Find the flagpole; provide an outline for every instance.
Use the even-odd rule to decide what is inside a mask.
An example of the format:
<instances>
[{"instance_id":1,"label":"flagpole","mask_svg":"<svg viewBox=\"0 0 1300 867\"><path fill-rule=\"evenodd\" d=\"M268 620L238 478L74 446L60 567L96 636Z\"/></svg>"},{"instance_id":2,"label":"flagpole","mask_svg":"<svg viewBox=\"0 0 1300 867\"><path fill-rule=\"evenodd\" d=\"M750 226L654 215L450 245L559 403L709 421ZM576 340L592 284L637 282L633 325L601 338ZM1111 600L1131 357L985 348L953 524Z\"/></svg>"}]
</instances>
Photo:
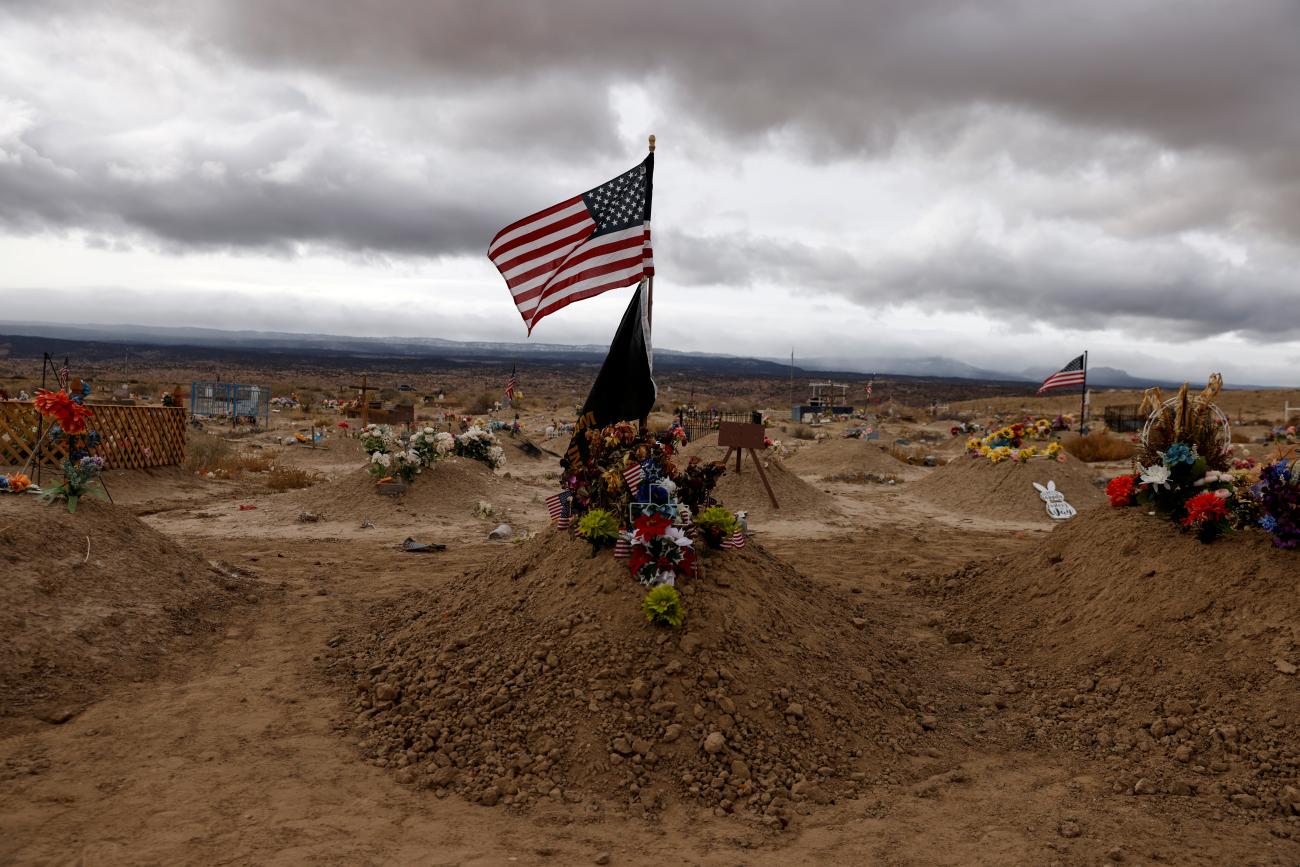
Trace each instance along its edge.
<instances>
[{"instance_id":1,"label":"flagpole","mask_svg":"<svg viewBox=\"0 0 1300 867\"><path fill-rule=\"evenodd\" d=\"M1081 407L1079 429L1080 436L1084 434L1084 416L1086 411L1087 399L1087 387L1086 383L1087 367L1087 350L1084 351L1083 358L1083 380L1081 398Z\"/></svg>"},{"instance_id":2,"label":"flagpole","mask_svg":"<svg viewBox=\"0 0 1300 867\"><path fill-rule=\"evenodd\" d=\"M654 279L653 275L646 278L647 288L646 311L646 327L651 332L646 335L647 341L652 340L653 306L653 295ZM648 138L648 149L650 154L654 154L656 147L656 137L653 133ZM640 427L643 432L648 430L648 414L640 420Z\"/></svg>"},{"instance_id":3,"label":"flagpole","mask_svg":"<svg viewBox=\"0 0 1300 867\"><path fill-rule=\"evenodd\" d=\"M653 275L648 278L647 299L647 324L652 330L653 316L653 293L654 279ZM648 149L650 154L654 153L656 149L656 137L653 133L648 136Z\"/></svg>"}]
</instances>

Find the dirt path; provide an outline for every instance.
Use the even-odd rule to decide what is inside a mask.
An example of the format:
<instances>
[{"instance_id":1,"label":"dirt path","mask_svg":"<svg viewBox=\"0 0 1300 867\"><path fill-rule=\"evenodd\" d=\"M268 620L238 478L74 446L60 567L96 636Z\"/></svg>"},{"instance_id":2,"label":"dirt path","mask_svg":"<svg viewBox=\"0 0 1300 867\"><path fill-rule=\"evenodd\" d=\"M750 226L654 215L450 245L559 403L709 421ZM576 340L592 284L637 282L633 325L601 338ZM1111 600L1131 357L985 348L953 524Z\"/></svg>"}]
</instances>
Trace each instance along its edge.
<instances>
[{"instance_id":1,"label":"dirt path","mask_svg":"<svg viewBox=\"0 0 1300 867\"><path fill-rule=\"evenodd\" d=\"M888 614L900 643L921 668L935 670L933 745L897 757L884 782L854 799L799 817L788 831L776 834L744 821L675 808L652 822L605 803L560 804L520 815L397 785L391 775L360 760L341 725L344 692L322 672L326 644L368 607L417 587L440 587L496 554L471 527L457 527L449 552L427 556L401 554L384 541L206 536L200 545L208 557L229 560L284 588L230 627L215 650L187 661L164 679L122 686L62 726L37 724L0 742L0 864L444 865L591 864L604 852L612 864L805 865L838 863L906 865L1142 863L1276 865L1300 863L1300 844L1274 835L1275 824L1225 816L1209 798L1175 803L1113 794L1100 762L1034 747L1028 713L1009 695L1004 708L982 701L1007 677L996 649L946 640L943 620L924 597L909 592L908 573L947 568L970 557L1032 544L1032 535L1004 527L918 523L919 507L895 493L864 503L837 489L844 510L863 524L810 542L800 537L798 521L768 528L766 544L815 578L855 589ZM150 520L166 530L166 513ZM194 520L177 512L178 527Z\"/></svg>"}]
</instances>

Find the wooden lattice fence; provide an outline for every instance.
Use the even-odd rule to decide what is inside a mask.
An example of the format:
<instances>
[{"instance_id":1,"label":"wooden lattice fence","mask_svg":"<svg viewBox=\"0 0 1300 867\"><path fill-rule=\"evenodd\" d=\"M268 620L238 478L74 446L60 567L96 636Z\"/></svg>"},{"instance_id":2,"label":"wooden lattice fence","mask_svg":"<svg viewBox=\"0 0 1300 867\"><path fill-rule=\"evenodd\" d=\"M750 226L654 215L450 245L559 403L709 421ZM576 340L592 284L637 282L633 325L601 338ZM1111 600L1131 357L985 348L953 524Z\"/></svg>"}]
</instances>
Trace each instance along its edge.
<instances>
[{"instance_id":1,"label":"wooden lattice fence","mask_svg":"<svg viewBox=\"0 0 1300 867\"><path fill-rule=\"evenodd\" d=\"M99 433L102 442L91 452L104 458L106 468L125 469L178 465L184 462L186 442L186 410L182 407L156 407L101 405L91 404L91 427ZM9 465L21 466L27 463L37 442L40 415L31 401L0 401L0 466ZM42 463L55 466L67 456L65 443L52 443L47 439L42 449Z\"/></svg>"}]
</instances>

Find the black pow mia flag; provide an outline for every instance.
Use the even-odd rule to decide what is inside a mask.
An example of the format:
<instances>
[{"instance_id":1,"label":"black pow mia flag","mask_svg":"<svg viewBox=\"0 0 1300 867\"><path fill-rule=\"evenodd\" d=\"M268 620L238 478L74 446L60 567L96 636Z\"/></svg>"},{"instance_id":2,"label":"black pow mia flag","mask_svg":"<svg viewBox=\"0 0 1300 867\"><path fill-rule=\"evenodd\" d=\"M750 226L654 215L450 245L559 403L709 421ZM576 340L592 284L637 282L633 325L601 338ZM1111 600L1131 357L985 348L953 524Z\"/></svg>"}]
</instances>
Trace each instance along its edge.
<instances>
[{"instance_id":1,"label":"black pow mia flag","mask_svg":"<svg viewBox=\"0 0 1300 867\"><path fill-rule=\"evenodd\" d=\"M587 453L587 431L604 427L617 422L639 420L647 416L656 399L657 389L652 377L652 354L647 317L647 286L643 280L625 312L606 357L585 403L563 462L565 469L576 467L585 460Z\"/></svg>"}]
</instances>

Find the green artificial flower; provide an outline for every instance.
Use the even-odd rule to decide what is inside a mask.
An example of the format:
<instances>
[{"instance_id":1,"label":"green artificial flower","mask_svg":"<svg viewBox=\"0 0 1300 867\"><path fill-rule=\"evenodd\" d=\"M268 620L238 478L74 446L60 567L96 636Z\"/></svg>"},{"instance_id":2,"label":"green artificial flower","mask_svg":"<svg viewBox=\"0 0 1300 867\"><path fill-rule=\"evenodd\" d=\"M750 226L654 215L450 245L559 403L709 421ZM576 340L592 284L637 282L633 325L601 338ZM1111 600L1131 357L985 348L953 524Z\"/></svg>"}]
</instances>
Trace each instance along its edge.
<instances>
[{"instance_id":1,"label":"green artificial flower","mask_svg":"<svg viewBox=\"0 0 1300 867\"><path fill-rule=\"evenodd\" d=\"M642 607L648 622L654 625L675 628L680 627L685 617L684 605L679 593L672 585L660 584L649 591L643 600Z\"/></svg>"}]
</instances>

